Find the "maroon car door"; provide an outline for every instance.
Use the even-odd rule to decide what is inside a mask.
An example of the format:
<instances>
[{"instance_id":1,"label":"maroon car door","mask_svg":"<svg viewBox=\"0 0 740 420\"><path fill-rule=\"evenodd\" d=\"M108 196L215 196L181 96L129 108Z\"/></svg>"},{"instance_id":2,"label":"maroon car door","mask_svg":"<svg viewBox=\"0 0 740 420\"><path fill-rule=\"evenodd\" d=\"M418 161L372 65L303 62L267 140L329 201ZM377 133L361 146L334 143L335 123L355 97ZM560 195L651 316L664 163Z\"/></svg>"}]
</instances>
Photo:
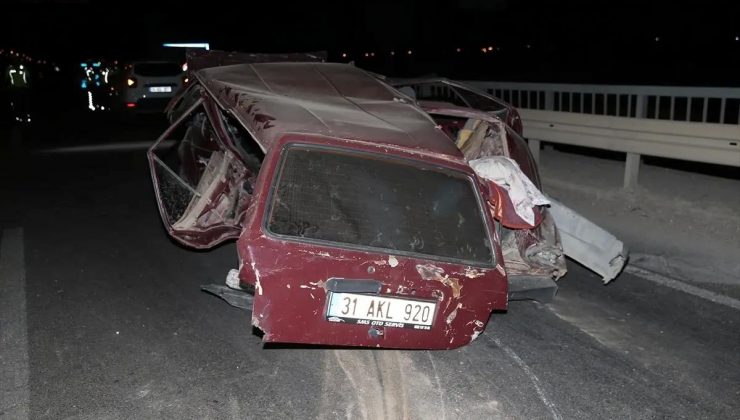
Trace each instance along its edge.
<instances>
[{"instance_id":1,"label":"maroon car door","mask_svg":"<svg viewBox=\"0 0 740 420\"><path fill-rule=\"evenodd\" d=\"M160 213L165 227L172 238L187 246L195 248L208 248L238 236L241 230L241 218L252 194L244 188L244 182L251 174L230 142L217 108L206 99L200 98L181 114L148 151L149 164Z\"/></svg>"}]
</instances>

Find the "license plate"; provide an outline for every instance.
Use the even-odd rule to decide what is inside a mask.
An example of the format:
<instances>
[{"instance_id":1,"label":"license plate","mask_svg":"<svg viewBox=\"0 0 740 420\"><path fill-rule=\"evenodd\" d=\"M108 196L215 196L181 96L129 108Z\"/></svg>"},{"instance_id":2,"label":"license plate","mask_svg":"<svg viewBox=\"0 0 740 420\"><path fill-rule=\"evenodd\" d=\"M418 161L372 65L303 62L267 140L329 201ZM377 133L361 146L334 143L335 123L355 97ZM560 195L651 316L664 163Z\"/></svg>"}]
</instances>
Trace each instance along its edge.
<instances>
[{"instance_id":1,"label":"license plate","mask_svg":"<svg viewBox=\"0 0 740 420\"><path fill-rule=\"evenodd\" d=\"M149 87L149 92L157 93L166 92L170 92L172 91L172 87L170 86L151 86L153 87Z\"/></svg>"},{"instance_id":2,"label":"license plate","mask_svg":"<svg viewBox=\"0 0 740 420\"><path fill-rule=\"evenodd\" d=\"M329 302L326 315L327 320L333 322L343 322L375 326L418 329L423 330L430 330L435 316L436 302L432 302L361 294L345 293L333 293L329 294Z\"/></svg>"}]
</instances>

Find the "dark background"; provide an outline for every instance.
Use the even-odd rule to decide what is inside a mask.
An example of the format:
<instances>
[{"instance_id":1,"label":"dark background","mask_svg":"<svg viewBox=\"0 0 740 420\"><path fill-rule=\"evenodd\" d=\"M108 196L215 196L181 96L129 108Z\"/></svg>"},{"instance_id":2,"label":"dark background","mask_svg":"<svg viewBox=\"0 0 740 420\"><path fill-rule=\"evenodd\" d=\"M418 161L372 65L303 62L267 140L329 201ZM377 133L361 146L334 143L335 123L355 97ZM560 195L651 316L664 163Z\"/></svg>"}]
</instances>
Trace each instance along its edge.
<instances>
[{"instance_id":1,"label":"dark background","mask_svg":"<svg viewBox=\"0 0 740 420\"><path fill-rule=\"evenodd\" d=\"M79 60L100 58L127 60L162 56L161 42L208 41L214 49L256 52L283 52L327 50L332 60L355 61L359 66L392 75L417 75L438 73L452 78L552 82L740 86L740 25L740 2L722 1L685 2L665 1L521 0L393 1L229 2L213 0L199 2L60 0L17 0L3 3L3 18L0 27L0 48L17 48L33 56L73 65ZM483 54L481 47L494 46L494 51ZM372 52L374 57L363 57Z\"/></svg>"}]
</instances>

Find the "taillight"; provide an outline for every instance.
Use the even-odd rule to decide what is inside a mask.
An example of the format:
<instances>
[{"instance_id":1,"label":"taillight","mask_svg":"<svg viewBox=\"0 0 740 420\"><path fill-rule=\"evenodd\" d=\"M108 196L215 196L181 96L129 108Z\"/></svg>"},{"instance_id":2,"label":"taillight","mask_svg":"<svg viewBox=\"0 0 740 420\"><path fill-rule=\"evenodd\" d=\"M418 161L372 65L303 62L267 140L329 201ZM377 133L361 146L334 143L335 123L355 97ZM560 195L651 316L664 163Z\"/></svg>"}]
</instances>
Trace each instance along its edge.
<instances>
[{"instance_id":1,"label":"taillight","mask_svg":"<svg viewBox=\"0 0 740 420\"><path fill-rule=\"evenodd\" d=\"M136 107L136 103L126 103L127 108L132 108Z\"/></svg>"},{"instance_id":2,"label":"taillight","mask_svg":"<svg viewBox=\"0 0 740 420\"><path fill-rule=\"evenodd\" d=\"M137 81L135 78L131 77L129 77L126 82L128 87L132 87L130 88L136 87Z\"/></svg>"}]
</instances>

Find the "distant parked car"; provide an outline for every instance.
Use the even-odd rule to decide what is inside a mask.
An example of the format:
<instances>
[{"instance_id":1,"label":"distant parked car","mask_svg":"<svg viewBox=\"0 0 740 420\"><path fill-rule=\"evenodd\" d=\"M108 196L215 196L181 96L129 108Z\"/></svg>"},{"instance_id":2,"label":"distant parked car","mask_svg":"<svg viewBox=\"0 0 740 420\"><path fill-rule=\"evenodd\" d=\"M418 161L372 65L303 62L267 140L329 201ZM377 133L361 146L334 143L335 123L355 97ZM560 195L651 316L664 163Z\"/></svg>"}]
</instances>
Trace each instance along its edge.
<instances>
[{"instance_id":1,"label":"distant parked car","mask_svg":"<svg viewBox=\"0 0 740 420\"><path fill-rule=\"evenodd\" d=\"M124 75L122 93L123 107L138 112L159 112L163 111L176 92L183 86L186 77L182 64L166 61L143 61L130 64Z\"/></svg>"}]
</instances>

